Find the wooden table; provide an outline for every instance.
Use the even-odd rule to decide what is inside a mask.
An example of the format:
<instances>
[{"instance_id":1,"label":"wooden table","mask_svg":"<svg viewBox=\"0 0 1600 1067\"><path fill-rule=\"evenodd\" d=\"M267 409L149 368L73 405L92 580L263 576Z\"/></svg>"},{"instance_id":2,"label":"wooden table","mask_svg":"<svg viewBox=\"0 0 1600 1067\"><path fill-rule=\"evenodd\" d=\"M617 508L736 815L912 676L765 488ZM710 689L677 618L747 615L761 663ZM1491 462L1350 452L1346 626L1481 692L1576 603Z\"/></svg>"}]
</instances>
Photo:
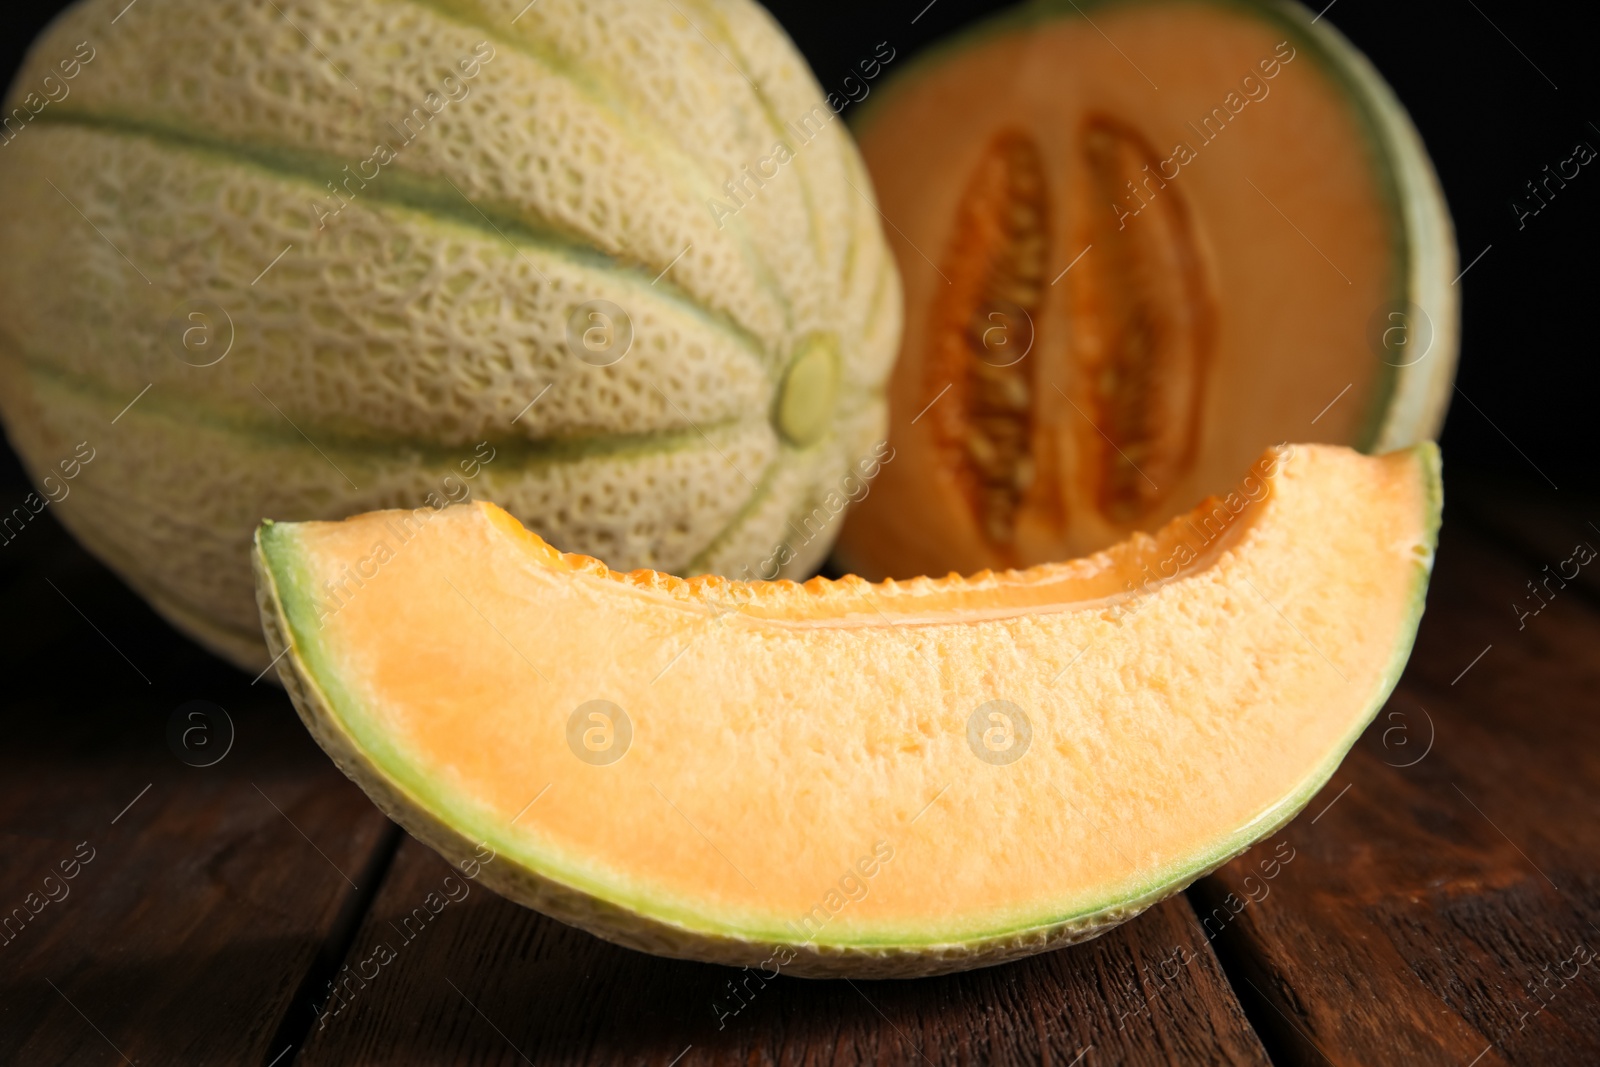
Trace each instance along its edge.
<instances>
[{"instance_id":1,"label":"wooden table","mask_svg":"<svg viewBox=\"0 0 1600 1067\"><path fill-rule=\"evenodd\" d=\"M720 1023L713 1002L731 1003L731 970L635 955L474 889L407 942L392 924L442 883L445 863L391 826L309 741L280 689L239 675L177 636L43 516L0 551L7 692L0 752L0 908L28 916L0 934L0 1063L7 1064L648 1064L1044 1064L1197 1063L1600 1064L1600 567L1585 571L1536 615L1519 618L1512 605L1581 539L1600 545L1600 510L1452 483L1443 546L1416 653L1397 692L1324 791L1292 825L1213 876L1097 941L1021 962L943 979L898 982L773 980ZM169 744L174 715L191 699L220 704L234 725L231 749L210 767L176 753L221 750L224 730ZM317 1021L329 981L386 940L401 947L336 1017Z\"/></svg>"}]
</instances>

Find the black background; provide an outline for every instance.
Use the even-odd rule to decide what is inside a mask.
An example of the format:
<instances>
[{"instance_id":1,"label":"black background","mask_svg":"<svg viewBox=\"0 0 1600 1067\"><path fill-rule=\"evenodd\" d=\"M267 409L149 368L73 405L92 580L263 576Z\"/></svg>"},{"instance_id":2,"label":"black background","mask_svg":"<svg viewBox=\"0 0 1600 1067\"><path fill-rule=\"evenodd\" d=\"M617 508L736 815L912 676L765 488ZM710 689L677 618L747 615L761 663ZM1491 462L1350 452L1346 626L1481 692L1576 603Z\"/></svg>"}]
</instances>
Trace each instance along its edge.
<instances>
[{"instance_id":1,"label":"black background","mask_svg":"<svg viewBox=\"0 0 1600 1067\"><path fill-rule=\"evenodd\" d=\"M1593 6L1575 2L1520 4L1497 0L1337 0L1323 16L1369 56L1409 109L1435 161L1455 220L1462 267L1489 248L1463 279L1462 353L1458 384L1443 438L1447 471L1493 473L1553 492L1594 494L1600 491L1593 447L1600 395L1600 360L1596 360L1596 273L1590 265L1600 212L1600 166L1590 165L1520 231L1511 204L1544 167L1568 158L1580 139L1600 150L1600 68ZM890 74L922 48L1008 5L970 0L905 0L865 5L847 0L772 0L768 5L811 62L824 89L833 89L884 40L898 51ZM11 5L0 18L0 61L8 84L28 43L64 4ZM3 478L23 484L20 468L7 453Z\"/></svg>"}]
</instances>

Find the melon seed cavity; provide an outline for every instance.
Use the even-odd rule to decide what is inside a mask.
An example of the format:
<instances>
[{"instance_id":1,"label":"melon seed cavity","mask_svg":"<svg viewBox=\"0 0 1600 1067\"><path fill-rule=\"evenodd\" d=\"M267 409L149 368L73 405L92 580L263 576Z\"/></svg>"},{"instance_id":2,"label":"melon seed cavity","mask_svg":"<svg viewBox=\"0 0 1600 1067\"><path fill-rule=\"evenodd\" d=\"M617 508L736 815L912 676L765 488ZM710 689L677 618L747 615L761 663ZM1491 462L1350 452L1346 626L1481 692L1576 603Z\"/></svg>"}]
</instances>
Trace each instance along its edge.
<instances>
[{"instance_id":1,"label":"melon seed cavity","mask_svg":"<svg viewBox=\"0 0 1600 1067\"><path fill-rule=\"evenodd\" d=\"M1038 386L1031 351L1047 284L1050 225L1049 191L1040 148L1028 134L1009 129L992 138L965 188L943 271L952 284L949 298L938 301L931 336L934 347L925 369L923 386L926 402L948 389L951 395L935 408L934 429L946 467L961 485L983 535L1002 551L1014 541L1017 514L1033 482L1032 442Z\"/></svg>"},{"instance_id":2,"label":"melon seed cavity","mask_svg":"<svg viewBox=\"0 0 1600 1067\"><path fill-rule=\"evenodd\" d=\"M961 487L984 539L1004 557L1014 542L1019 514L1030 501L1060 510L1059 497L1082 499L1115 524L1134 523L1154 510L1195 461L1200 411L1213 338L1213 304L1188 206L1180 189L1156 172L1160 157L1140 134L1110 118L1094 116L1080 129L1069 164L1079 173L1050 175L1037 141L1019 129L1002 130L987 145L963 190L942 271L951 285L936 305L921 388L924 406L949 393L929 410L943 466ZM1055 304L1067 327L1050 332L1067 351L1049 361L1078 410L1064 419L1080 485L1075 492L1035 484L1036 404L1059 402L1049 381L1038 376L1042 354L1031 351L1051 288L1049 272L1054 259L1051 190L1071 187L1083 194L1070 200L1062 231L1083 237L1072 245L1094 250L1066 279ZM1114 206L1136 196L1144 206L1136 218Z\"/></svg>"},{"instance_id":3,"label":"melon seed cavity","mask_svg":"<svg viewBox=\"0 0 1600 1067\"><path fill-rule=\"evenodd\" d=\"M1094 460L1079 466L1093 481L1091 494L1103 516L1117 523L1130 523L1151 512L1192 465L1197 450L1199 417L1213 336L1214 304L1202 266L1190 212L1178 183L1161 179L1158 154L1138 132L1107 117L1089 119L1080 136L1080 155L1087 172L1088 235L1095 252L1070 278L1073 349L1072 393L1093 424L1080 426L1077 438L1081 454ZM1144 205L1135 219L1116 209L1131 193Z\"/></svg>"}]
</instances>

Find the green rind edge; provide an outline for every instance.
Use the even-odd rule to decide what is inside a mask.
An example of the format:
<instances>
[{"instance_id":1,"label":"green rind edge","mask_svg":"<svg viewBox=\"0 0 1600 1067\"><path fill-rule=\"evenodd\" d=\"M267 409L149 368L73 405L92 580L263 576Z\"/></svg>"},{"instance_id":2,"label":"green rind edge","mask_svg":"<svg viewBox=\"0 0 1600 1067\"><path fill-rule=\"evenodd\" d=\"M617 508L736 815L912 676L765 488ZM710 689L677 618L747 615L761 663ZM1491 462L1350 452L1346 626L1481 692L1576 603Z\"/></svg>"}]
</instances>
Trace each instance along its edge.
<instances>
[{"instance_id":1,"label":"green rind edge","mask_svg":"<svg viewBox=\"0 0 1600 1067\"><path fill-rule=\"evenodd\" d=\"M805 977L901 978L938 974L996 964L1097 936L1213 871L1292 820L1328 782L1351 747L1385 704L1410 657L1424 607L1443 504L1440 453L1431 441L1412 446L1426 490L1423 536L1430 555L1418 562L1408 614L1401 620L1391 656L1362 715L1294 791L1209 847L1183 861L1166 864L1155 876L1109 889L1103 904L1004 928L941 933L935 940L902 933L801 942L770 929L740 929L686 909L666 908L622 894L547 857L527 854L527 846L483 825L480 815L419 778L382 736L351 726L361 721L359 707L324 648L311 637L305 621L314 620L292 524L265 523L257 530L253 554L264 633L283 683L310 732L344 772L393 820L454 863L472 859L479 843L492 847L498 858L482 866L480 881L508 898L611 941L654 954L739 966L781 967L783 973Z\"/></svg>"}]
</instances>

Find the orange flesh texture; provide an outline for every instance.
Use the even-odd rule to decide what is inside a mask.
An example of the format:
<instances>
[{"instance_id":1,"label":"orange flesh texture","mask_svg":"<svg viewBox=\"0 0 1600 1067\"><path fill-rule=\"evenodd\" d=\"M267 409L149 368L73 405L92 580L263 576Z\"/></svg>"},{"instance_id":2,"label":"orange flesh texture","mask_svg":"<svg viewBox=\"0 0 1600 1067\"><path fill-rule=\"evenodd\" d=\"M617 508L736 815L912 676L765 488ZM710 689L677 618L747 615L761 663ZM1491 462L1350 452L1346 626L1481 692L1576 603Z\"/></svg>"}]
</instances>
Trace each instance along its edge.
<instances>
[{"instance_id":1,"label":"orange flesh texture","mask_svg":"<svg viewBox=\"0 0 1600 1067\"><path fill-rule=\"evenodd\" d=\"M1280 28L1223 4L1153 3L1096 6L1091 24L1068 16L959 46L890 89L860 135L904 281L908 309L901 355L891 386L891 440L897 452L846 525L840 558L869 577L1023 565L1092 552L1222 492L1267 444L1285 439L1361 445L1387 395L1387 371L1366 339L1370 320L1399 293L1404 269L1396 210L1382 163L1344 89ZM1003 196L990 172L1005 155L1031 160L1044 189ZM986 381L1030 341L1009 392ZM1002 393L1016 404L1009 432L993 416ZM1031 244L1003 224L1015 217L1034 227ZM1028 270L1034 244L1043 249L1036 287ZM993 489L1009 480L1014 501Z\"/></svg>"},{"instance_id":2,"label":"orange flesh texture","mask_svg":"<svg viewBox=\"0 0 1600 1067\"><path fill-rule=\"evenodd\" d=\"M1058 920L1183 881L1291 813L1332 768L1392 684L1414 626L1431 547L1430 487L1419 450L1370 459L1336 447L1292 446L1286 456L1266 455L1229 500L1090 558L1010 573L871 585L861 580L759 583L609 571L595 560L558 553L493 505L363 515L343 522L270 527L263 534L297 649L348 731L402 787L457 828L557 880L673 923L818 945L940 943ZM592 699L614 701L632 720L632 745L618 762L598 767L577 759L565 740L572 711ZM969 716L989 700L1011 701L1028 715L1033 737L1022 758L1002 766L978 759L968 741ZM882 842L893 852L868 878L857 872Z\"/></svg>"}]
</instances>

